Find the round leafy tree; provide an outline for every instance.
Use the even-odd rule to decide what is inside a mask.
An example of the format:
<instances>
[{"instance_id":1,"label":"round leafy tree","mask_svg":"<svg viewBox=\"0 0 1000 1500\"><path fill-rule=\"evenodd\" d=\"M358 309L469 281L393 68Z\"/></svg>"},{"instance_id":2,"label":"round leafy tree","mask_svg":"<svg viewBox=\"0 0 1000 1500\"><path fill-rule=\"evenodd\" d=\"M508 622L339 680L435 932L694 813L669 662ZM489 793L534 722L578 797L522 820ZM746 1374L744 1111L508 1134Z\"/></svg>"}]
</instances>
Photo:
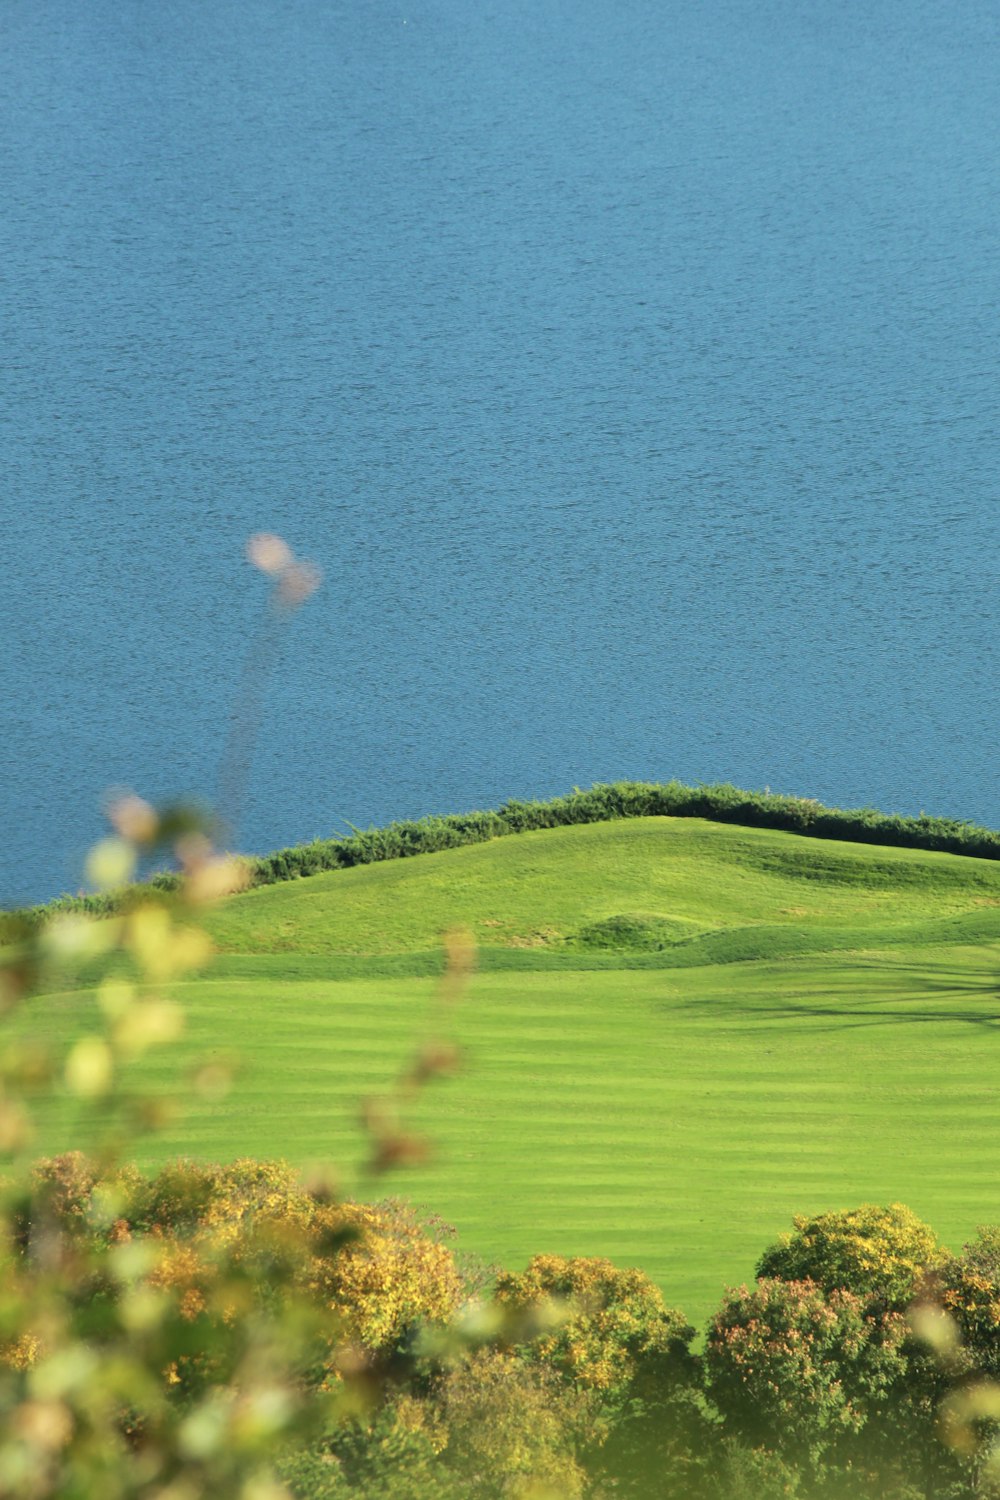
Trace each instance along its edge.
<instances>
[{"instance_id":1,"label":"round leafy tree","mask_svg":"<svg viewBox=\"0 0 1000 1500\"><path fill-rule=\"evenodd\" d=\"M641 1269L621 1269L605 1258L535 1256L523 1273L502 1273L497 1280L496 1301L506 1314L509 1327L523 1330L514 1350L523 1362L550 1371L566 1389L584 1398L586 1417L580 1426L580 1442L586 1466L623 1497L655 1493L687 1494L709 1438L700 1398L700 1362L689 1350L694 1331L680 1312L666 1307L660 1290Z\"/></svg>"},{"instance_id":2,"label":"round leafy tree","mask_svg":"<svg viewBox=\"0 0 1000 1500\"><path fill-rule=\"evenodd\" d=\"M884 1205L864 1204L854 1209L793 1218L794 1231L784 1235L764 1253L755 1270L758 1277L792 1281L811 1281L826 1291L845 1288L866 1301L877 1301L890 1308L902 1308L911 1300L920 1278L943 1264L947 1255L932 1229L903 1204Z\"/></svg>"},{"instance_id":3,"label":"round leafy tree","mask_svg":"<svg viewBox=\"0 0 1000 1500\"><path fill-rule=\"evenodd\" d=\"M995 1378L1000 1376L1000 1225L979 1226L976 1240L965 1245L961 1254L951 1258L942 1266L936 1278L936 1298L955 1321L960 1336L963 1362Z\"/></svg>"},{"instance_id":4,"label":"round leafy tree","mask_svg":"<svg viewBox=\"0 0 1000 1500\"><path fill-rule=\"evenodd\" d=\"M860 1433L900 1387L908 1369L903 1345L907 1327L901 1314L872 1317L859 1296L838 1288L827 1294L813 1282L764 1279L751 1289L744 1286L730 1293L709 1327L705 1359L710 1392L732 1435L753 1446L761 1445L816 1474L856 1446Z\"/></svg>"},{"instance_id":5,"label":"round leafy tree","mask_svg":"<svg viewBox=\"0 0 1000 1500\"><path fill-rule=\"evenodd\" d=\"M534 1256L523 1273L502 1273L497 1280L496 1302L510 1314L527 1316L548 1305L556 1309L550 1327L522 1347L526 1356L545 1363L567 1375L579 1386L611 1395L632 1387L650 1365L661 1368L672 1363L686 1369L691 1361L687 1349L694 1332L681 1313L665 1306L659 1289L641 1269L621 1269L603 1257Z\"/></svg>"}]
</instances>

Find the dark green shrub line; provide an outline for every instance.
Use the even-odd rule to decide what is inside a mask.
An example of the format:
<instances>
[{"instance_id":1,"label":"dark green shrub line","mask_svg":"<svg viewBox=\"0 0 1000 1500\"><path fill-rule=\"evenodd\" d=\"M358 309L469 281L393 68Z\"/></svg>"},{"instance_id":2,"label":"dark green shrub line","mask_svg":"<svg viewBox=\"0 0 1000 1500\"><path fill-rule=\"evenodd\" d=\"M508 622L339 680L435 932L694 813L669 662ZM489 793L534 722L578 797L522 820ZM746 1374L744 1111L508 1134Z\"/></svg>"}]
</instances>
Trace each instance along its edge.
<instances>
[{"instance_id":1,"label":"dark green shrub line","mask_svg":"<svg viewBox=\"0 0 1000 1500\"><path fill-rule=\"evenodd\" d=\"M817 838L945 852L990 859L1000 859L1000 833L962 820L927 816L907 817L869 809L830 809L812 798L742 790L726 783L693 787L674 781L664 783L621 782L599 785L546 801L508 801L497 810L425 817L284 849L249 860L251 886L261 886L329 871L475 844L517 833L580 824L650 816L690 817L737 825L781 830ZM130 899L131 890L96 896L66 896L19 914L33 924L56 911L79 911L97 915L111 914ZM167 891L177 886L175 876L158 875L151 884Z\"/></svg>"}]
</instances>

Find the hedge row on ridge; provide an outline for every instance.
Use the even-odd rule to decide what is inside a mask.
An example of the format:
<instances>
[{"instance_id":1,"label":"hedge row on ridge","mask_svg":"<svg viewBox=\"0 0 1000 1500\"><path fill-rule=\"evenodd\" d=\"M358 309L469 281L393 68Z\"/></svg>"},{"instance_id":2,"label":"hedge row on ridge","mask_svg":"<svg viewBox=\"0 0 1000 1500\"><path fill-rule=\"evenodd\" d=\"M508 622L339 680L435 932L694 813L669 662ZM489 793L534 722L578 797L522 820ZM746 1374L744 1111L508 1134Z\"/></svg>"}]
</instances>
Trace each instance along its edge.
<instances>
[{"instance_id":1,"label":"hedge row on ridge","mask_svg":"<svg viewBox=\"0 0 1000 1500\"><path fill-rule=\"evenodd\" d=\"M347 836L319 840L248 859L251 886L262 886L328 871L474 844L527 831L646 816L694 817L731 824L782 830L811 837L946 852L988 859L1000 859L1000 833L965 821L924 815L912 817L883 813L874 809L830 809L814 799L740 789L726 783L692 787L675 780L666 783L622 782L602 784L545 801L510 800L497 809L393 822L385 827L354 831ZM119 908L129 891L102 895L64 896L18 915L33 922L56 911L76 910L103 915ZM174 875L157 875L152 886L168 890L177 885Z\"/></svg>"}]
</instances>

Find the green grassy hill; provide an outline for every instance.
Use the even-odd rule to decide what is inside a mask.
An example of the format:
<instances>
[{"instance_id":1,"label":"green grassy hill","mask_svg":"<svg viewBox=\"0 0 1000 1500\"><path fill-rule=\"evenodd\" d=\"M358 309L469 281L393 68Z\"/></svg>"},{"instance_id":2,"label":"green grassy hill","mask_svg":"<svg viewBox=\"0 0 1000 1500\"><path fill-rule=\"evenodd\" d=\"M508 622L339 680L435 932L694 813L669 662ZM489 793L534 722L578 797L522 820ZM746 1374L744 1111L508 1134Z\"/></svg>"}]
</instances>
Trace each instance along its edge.
<instances>
[{"instance_id":1,"label":"green grassy hill","mask_svg":"<svg viewBox=\"0 0 1000 1500\"><path fill-rule=\"evenodd\" d=\"M956 1245L980 1222L1000 1220L996 1159L1000 1125L1000 861L841 842L694 820L650 817L533 832L410 859L347 869L250 891L209 917L220 955L210 974L177 987L189 1014L186 1040L144 1067L149 1079L169 1078L181 1061L214 1052L243 1058L238 1086L224 1102L198 1104L145 1151L148 1165L173 1155L331 1157L344 1165L347 1187L364 1145L355 1123L359 1097L386 1084L424 1026L444 927L467 924L480 943L480 970L454 1023L467 1057L464 1072L423 1096L414 1121L437 1142L436 1161L387 1184L457 1224L464 1246L513 1266L537 1251L604 1255L643 1266L693 1319L717 1303L723 1284L751 1276L756 1256L794 1214L874 1200L904 1200ZM34 1002L31 1025L69 1037L93 1024L94 997L79 990ZM69 1100L58 1100L44 1113L40 1152L86 1145L88 1127Z\"/></svg>"}]
</instances>

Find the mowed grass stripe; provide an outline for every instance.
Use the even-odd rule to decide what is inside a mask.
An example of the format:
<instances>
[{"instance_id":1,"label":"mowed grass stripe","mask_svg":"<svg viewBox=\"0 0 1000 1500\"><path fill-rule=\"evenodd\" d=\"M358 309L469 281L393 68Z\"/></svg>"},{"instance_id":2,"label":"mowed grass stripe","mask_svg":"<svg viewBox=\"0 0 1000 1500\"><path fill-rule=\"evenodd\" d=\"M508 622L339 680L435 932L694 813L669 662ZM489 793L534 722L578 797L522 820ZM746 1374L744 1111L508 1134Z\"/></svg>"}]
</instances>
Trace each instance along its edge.
<instances>
[{"instance_id":1,"label":"mowed grass stripe","mask_svg":"<svg viewBox=\"0 0 1000 1500\"><path fill-rule=\"evenodd\" d=\"M411 1118L437 1145L436 1163L386 1180L378 1190L404 1193L458 1224L463 1244L492 1260L519 1266L536 1251L604 1255L645 1267L690 1317L703 1318L717 1301L723 1284L748 1277L762 1249L798 1213L874 1199L907 1201L956 1244L982 1220L999 1219L1000 1013L989 948L975 946L670 971L481 974L454 1019L467 1059L464 1073L427 1091ZM293 982L196 981L178 988L190 1018L185 1042L140 1066L145 1081L165 1087L181 1064L204 1055L240 1053L243 1072L226 1102L196 1105L162 1136L143 1144L145 1166L181 1153L214 1158L254 1155L359 1163L365 1148L356 1123L358 1097L386 1086L426 1027L434 986L426 979L323 982L311 977ZM70 1036L94 1024L93 997L80 993L37 1002L35 1023ZM77 1109L64 1099L45 1113L39 1148L49 1152L84 1143L93 1135Z\"/></svg>"}]
</instances>

